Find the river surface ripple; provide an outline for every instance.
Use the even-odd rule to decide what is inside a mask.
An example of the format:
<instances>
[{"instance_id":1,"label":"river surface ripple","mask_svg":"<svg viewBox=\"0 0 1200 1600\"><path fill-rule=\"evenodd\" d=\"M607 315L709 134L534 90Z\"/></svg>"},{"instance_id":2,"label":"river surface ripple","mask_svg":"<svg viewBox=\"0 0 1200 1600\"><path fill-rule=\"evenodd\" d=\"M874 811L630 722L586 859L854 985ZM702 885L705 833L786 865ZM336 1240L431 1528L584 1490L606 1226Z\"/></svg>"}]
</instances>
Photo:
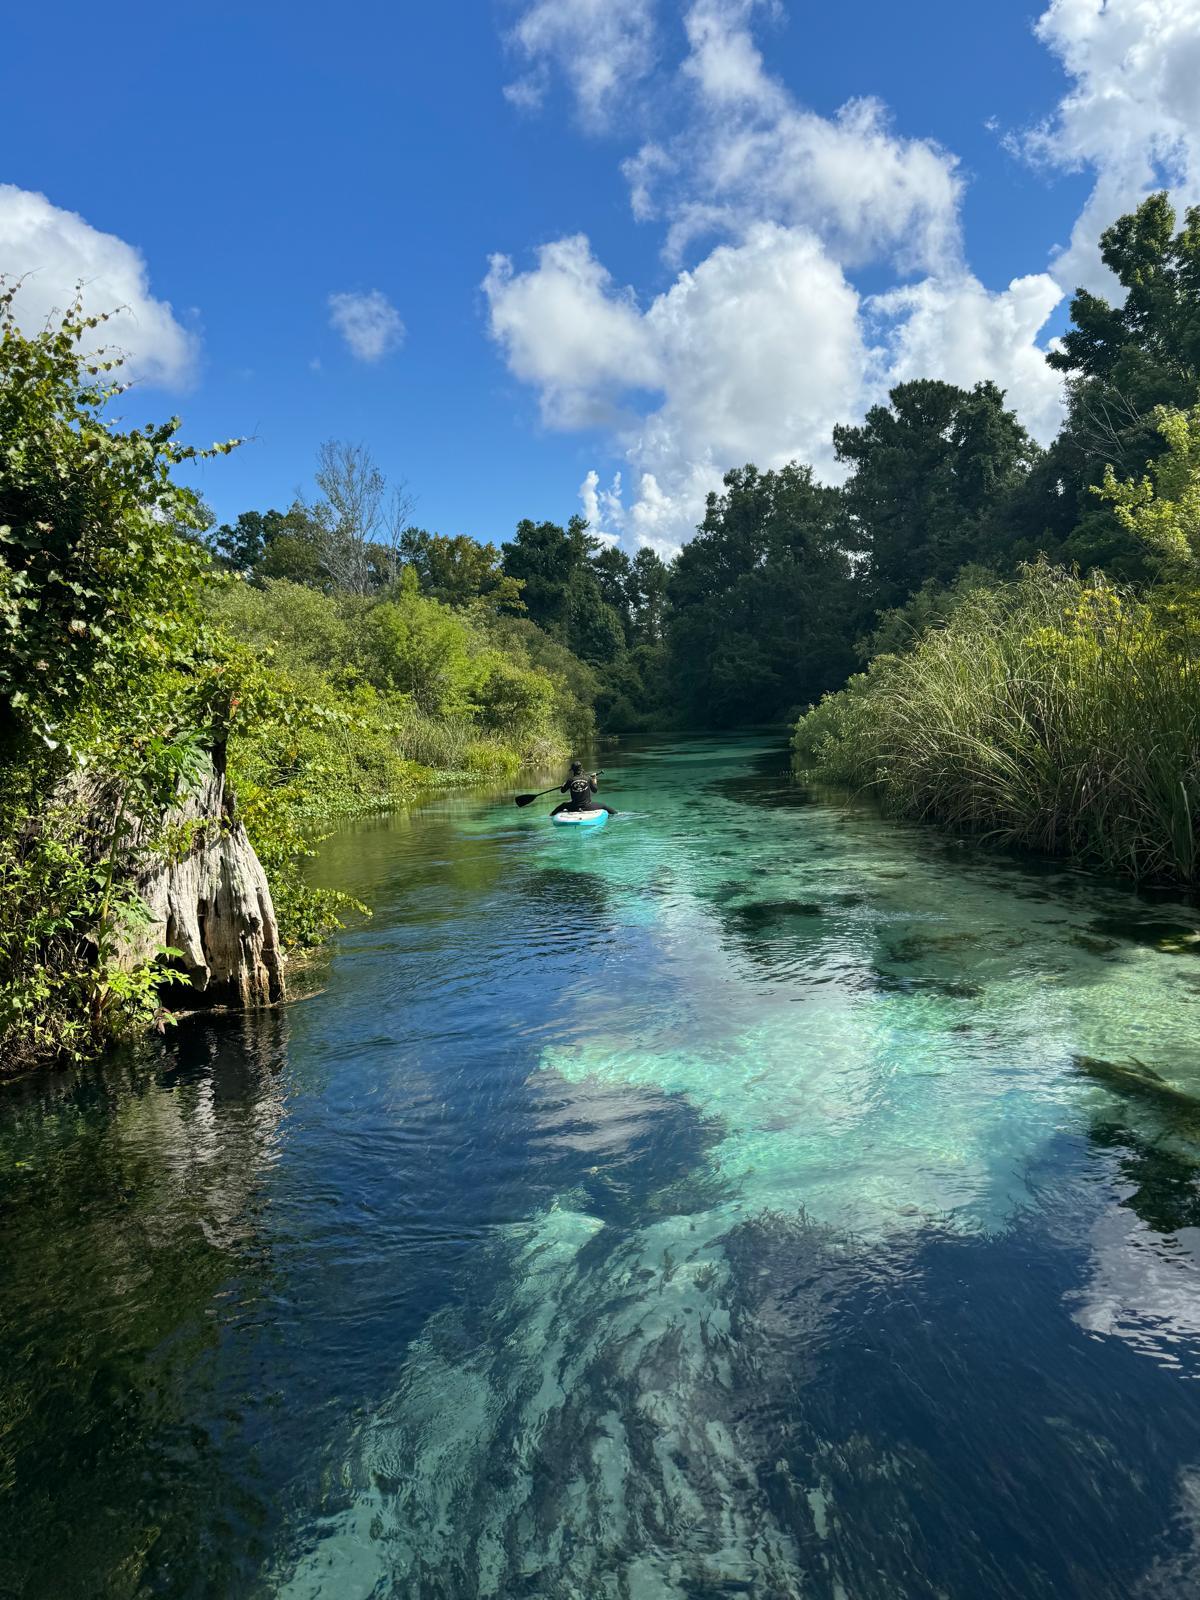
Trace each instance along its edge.
<instances>
[{"instance_id":1,"label":"river surface ripple","mask_svg":"<svg viewBox=\"0 0 1200 1600\"><path fill-rule=\"evenodd\" d=\"M263 1018L180 1027L163 1045L0 1089L0 1595L30 1600L229 1600L695 1600L744 1594L759 1600L1054 1600L1200 1595L1200 959L1196 911L1060 867L1025 864L804 791L771 739L638 742L605 761L616 818L594 835L550 829L544 803L518 812L504 795L461 794L336 833L315 870L376 908L337 940L321 993Z\"/></svg>"}]
</instances>

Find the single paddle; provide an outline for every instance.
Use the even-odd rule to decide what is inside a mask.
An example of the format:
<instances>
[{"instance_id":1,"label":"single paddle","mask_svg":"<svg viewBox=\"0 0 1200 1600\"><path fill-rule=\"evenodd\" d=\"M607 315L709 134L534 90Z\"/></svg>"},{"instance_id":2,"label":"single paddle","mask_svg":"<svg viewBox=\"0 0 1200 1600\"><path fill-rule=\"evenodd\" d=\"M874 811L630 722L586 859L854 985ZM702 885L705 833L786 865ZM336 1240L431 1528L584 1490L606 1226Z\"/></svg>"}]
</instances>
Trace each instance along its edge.
<instances>
[{"instance_id":1,"label":"single paddle","mask_svg":"<svg viewBox=\"0 0 1200 1600\"><path fill-rule=\"evenodd\" d=\"M545 795L557 792L560 786L555 785L553 788L537 793L522 794L515 797L515 803L517 807L524 807Z\"/></svg>"},{"instance_id":2,"label":"single paddle","mask_svg":"<svg viewBox=\"0 0 1200 1600\"><path fill-rule=\"evenodd\" d=\"M538 799L561 790L562 785L555 785L548 789L535 794L522 794L515 797L515 806L524 807ZM591 775L597 777L604 774L602 770Z\"/></svg>"}]
</instances>

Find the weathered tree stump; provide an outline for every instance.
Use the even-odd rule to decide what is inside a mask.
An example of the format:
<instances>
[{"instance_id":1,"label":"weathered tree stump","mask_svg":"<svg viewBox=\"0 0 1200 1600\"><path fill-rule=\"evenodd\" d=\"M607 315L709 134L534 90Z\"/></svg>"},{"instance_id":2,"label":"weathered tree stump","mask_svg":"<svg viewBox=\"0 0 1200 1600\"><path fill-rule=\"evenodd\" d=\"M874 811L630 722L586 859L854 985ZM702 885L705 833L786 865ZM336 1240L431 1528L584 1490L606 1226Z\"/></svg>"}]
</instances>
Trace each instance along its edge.
<instances>
[{"instance_id":1,"label":"weathered tree stump","mask_svg":"<svg viewBox=\"0 0 1200 1600\"><path fill-rule=\"evenodd\" d=\"M164 822L192 835L185 854L177 861L156 860L151 854L134 870L133 881L149 912L151 921L131 938L126 955L131 962L150 958L158 947L167 946L181 952L173 961L180 972L180 983L162 995L169 1005L250 1009L273 1004L284 996L283 957L270 889L262 867L239 819L225 781L223 751L217 751L207 778L173 809Z\"/></svg>"}]
</instances>

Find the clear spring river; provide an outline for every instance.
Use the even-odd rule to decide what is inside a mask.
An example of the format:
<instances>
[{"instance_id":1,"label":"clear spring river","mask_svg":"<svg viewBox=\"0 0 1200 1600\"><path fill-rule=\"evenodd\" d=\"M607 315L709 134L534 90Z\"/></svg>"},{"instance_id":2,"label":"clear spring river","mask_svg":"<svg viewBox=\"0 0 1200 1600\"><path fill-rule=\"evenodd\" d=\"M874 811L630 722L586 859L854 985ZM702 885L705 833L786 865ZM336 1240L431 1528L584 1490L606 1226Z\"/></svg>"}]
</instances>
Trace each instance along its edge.
<instances>
[{"instance_id":1,"label":"clear spring river","mask_svg":"<svg viewBox=\"0 0 1200 1600\"><path fill-rule=\"evenodd\" d=\"M607 758L606 796L622 813L595 834L551 829L548 800L518 812L508 794L462 793L335 833L315 871L374 905L335 942L314 995L261 1018L179 1026L159 1047L0 1088L0 1594L27 1600L385 1600L783 1600L1129 1600L1200 1595L1200 986L1196 910L1060 867L1024 863L797 788L779 741L648 740Z\"/></svg>"}]
</instances>

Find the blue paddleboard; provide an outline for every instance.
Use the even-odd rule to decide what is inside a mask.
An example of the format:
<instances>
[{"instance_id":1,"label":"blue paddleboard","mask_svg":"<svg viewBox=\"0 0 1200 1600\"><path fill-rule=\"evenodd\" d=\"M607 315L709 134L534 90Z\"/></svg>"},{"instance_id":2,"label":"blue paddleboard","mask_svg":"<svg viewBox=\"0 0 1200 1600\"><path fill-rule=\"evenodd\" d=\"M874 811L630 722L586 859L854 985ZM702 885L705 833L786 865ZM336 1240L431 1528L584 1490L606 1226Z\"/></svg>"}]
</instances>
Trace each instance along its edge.
<instances>
[{"instance_id":1,"label":"blue paddleboard","mask_svg":"<svg viewBox=\"0 0 1200 1600\"><path fill-rule=\"evenodd\" d=\"M553 825L579 828L594 828L603 826L608 820L608 812L602 809L590 809L578 811L565 811L551 817Z\"/></svg>"}]
</instances>

